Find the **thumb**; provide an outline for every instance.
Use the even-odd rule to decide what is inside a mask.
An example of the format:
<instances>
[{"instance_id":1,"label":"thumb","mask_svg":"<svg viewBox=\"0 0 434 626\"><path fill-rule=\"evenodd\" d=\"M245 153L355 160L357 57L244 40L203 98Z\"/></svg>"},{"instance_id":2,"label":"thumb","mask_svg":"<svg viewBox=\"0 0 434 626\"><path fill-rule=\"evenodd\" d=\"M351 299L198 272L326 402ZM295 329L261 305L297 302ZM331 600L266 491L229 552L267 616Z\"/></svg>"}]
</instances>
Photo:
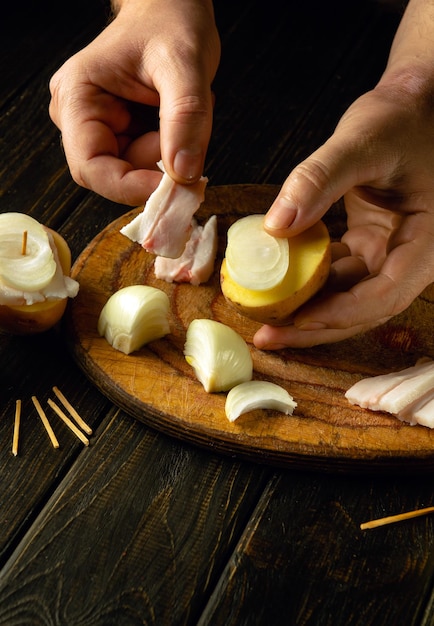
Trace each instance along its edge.
<instances>
[{"instance_id":1,"label":"thumb","mask_svg":"<svg viewBox=\"0 0 434 626\"><path fill-rule=\"evenodd\" d=\"M303 231L318 221L334 203L355 185L361 183L357 179L358 173L362 172L362 164L358 163L360 151L354 141L348 142L337 131L330 139L305 160L298 165L289 175L265 217L265 228L270 234L280 237L287 237L295 235Z\"/></svg>"},{"instance_id":2,"label":"thumb","mask_svg":"<svg viewBox=\"0 0 434 626\"><path fill-rule=\"evenodd\" d=\"M178 74L179 80L171 81L160 88L160 135L161 155L166 171L173 179L182 184L195 183L203 173L204 163L212 128L213 102L210 84L199 76L189 77L186 72L184 75Z\"/></svg>"}]
</instances>

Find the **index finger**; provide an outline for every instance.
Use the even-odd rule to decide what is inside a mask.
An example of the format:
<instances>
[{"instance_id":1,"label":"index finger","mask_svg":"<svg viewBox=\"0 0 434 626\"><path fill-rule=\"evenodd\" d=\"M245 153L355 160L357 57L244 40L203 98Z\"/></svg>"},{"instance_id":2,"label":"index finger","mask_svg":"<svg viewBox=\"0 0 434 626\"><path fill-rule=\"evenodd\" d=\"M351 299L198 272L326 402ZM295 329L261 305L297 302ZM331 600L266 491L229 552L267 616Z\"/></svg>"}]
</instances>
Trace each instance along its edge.
<instances>
[{"instance_id":1,"label":"index finger","mask_svg":"<svg viewBox=\"0 0 434 626\"><path fill-rule=\"evenodd\" d=\"M90 121L82 124L72 138L68 132L62 134L65 153L72 176L76 183L101 195L113 201L128 205L138 205L143 204L161 180L161 172L144 169L135 169L131 163L117 156L117 142L111 131L103 123L96 121ZM158 154L153 157L158 161Z\"/></svg>"}]
</instances>

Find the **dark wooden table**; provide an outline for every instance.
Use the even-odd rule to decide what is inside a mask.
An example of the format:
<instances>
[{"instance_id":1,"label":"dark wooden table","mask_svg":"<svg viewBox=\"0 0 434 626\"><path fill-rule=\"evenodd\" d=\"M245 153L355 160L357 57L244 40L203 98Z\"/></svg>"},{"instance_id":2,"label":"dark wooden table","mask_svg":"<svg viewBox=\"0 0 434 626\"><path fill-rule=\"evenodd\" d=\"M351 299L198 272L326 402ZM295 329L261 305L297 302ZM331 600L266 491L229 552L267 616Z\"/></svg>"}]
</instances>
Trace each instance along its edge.
<instances>
[{"instance_id":1,"label":"dark wooden table","mask_svg":"<svg viewBox=\"0 0 434 626\"><path fill-rule=\"evenodd\" d=\"M349 625L426 625L434 623L434 519L428 516L370 531L360 531L360 522L433 504L433 475L380 474L327 473L292 467L281 469L222 455L155 432L113 405L86 378L68 352L61 328L36 337L0 336L0 623L9 626L118 626L142 624ZM383 68L400 15L390 4L366 1L265 3L257 1L217 0L216 9L224 52L216 84L215 124L206 170L212 185L243 183L282 183L290 169L329 135L341 114L355 97L374 85ZM0 211L23 211L63 233L76 258L98 232L128 210L79 188L72 182L59 144L59 134L48 118L48 79L65 58L93 38L107 18L103 0L78 0L64 6L59 2L17 3L1 16L0 59ZM58 386L95 431L87 448L65 426L55 423L61 448L53 449L30 401L34 394L45 404L53 385ZM10 453L16 398L23 402L19 456Z\"/></svg>"}]
</instances>

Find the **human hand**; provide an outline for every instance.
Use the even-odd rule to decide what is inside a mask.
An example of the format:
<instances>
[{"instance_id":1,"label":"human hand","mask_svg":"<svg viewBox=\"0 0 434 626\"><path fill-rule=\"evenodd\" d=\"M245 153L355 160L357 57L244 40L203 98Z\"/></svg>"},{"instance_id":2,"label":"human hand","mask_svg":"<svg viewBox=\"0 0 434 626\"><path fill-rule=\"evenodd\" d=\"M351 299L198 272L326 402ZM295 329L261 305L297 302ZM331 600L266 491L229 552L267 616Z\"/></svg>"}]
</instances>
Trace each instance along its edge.
<instances>
[{"instance_id":1,"label":"human hand","mask_svg":"<svg viewBox=\"0 0 434 626\"><path fill-rule=\"evenodd\" d=\"M122 0L118 15L96 39L66 62L50 80L51 95L50 116L61 131L64 151L73 179L79 184L119 203L130 205L141 205L160 182L161 172L157 171L156 163L161 157L166 170L176 182L187 184L196 182L202 173L212 125L212 98L211 85L220 59L220 43L214 20L211 0Z\"/></svg>"},{"instance_id":2,"label":"human hand","mask_svg":"<svg viewBox=\"0 0 434 626\"><path fill-rule=\"evenodd\" d=\"M277 349L288 346L303 347L339 341L383 323L406 308L434 279L434 114L430 92L416 87L424 82L404 74L401 79L380 83L377 88L358 99L344 115L330 139L290 174L266 217L265 226L270 233L279 236L292 236L304 230L323 216L331 205L344 195L348 228L340 242L332 244L333 261L328 285L324 295L307 303L296 313L292 325L280 328L264 326L254 336L254 344L261 349Z\"/></svg>"}]
</instances>

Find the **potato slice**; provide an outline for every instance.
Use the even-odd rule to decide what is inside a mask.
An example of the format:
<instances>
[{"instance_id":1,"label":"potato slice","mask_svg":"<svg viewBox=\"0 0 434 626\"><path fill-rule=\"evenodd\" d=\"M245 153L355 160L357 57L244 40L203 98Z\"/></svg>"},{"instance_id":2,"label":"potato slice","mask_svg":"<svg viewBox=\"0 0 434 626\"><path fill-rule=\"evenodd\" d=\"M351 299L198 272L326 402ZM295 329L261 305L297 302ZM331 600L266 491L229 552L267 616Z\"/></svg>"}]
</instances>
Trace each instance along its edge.
<instances>
[{"instance_id":1,"label":"potato slice","mask_svg":"<svg viewBox=\"0 0 434 626\"><path fill-rule=\"evenodd\" d=\"M324 223L320 221L304 232L289 239L289 263L287 271L282 281L272 289L257 291L243 287L234 281L229 274L225 258L222 263L220 275L222 292L227 302L236 308L238 312L255 321L276 326L285 325L297 309L319 291L326 281L329 274L331 259L331 250L329 233Z\"/></svg>"}]
</instances>

